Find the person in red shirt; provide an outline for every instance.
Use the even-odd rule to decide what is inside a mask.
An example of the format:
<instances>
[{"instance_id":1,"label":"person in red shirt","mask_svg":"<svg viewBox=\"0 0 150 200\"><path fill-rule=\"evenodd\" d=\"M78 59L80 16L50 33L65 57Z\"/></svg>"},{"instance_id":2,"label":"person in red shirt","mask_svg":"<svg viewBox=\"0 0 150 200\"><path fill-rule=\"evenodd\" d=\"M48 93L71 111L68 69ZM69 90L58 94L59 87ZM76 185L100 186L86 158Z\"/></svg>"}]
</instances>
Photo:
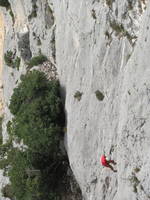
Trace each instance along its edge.
<instances>
[{"instance_id":1,"label":"person in red shirt","mask_svg":"<svg viewBox=\"0 0 150 200\"><path fill-rule=\"evenodd\" d=\"M109 164L112 163L114 165L116 165L116 162L113 160L108 160L105 155L102 155L100 159L100 161L103 167L104 166L110 168L113 172L117 172L117 170L114 170L113 166Z\"/></svg>"}]
</instances>

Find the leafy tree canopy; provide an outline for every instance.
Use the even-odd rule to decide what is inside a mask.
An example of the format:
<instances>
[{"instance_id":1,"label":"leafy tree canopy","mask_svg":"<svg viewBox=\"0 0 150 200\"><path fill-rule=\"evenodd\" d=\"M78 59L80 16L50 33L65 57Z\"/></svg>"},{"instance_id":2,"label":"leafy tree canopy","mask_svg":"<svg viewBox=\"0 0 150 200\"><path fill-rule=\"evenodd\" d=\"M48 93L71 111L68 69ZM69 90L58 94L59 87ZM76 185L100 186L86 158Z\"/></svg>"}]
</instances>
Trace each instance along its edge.
<instances>
[{"instance_id":1,"label":"leafy tree canopy","mask_svg":"<svg viewBox=\"0 0 150 200\"><path fill-rule=\"evenodd\" d=\"M7 171L10 178L12 190L17 200L55 200L55 199L59 200L59 196L56 189L62 180L67 169L67 162L66 158L62 153L60 149L60 142L62 135L62 131L64 124L64 112L62 102L60 96L60 89L59 82L55 80L49 82L45 77L44 73L34 70L21 77L21 81L17 88L14 89L14 92L11 98L9 108L14 117L7 125L7 129L10 135L10 141L6 146L6 144L1 147L2 156L7 155L7 159L0 160L0 167L5 169ZM14 148L11 141L15 141L19 144L22 140L26 147Z\"/></svg>"}]
</instances>

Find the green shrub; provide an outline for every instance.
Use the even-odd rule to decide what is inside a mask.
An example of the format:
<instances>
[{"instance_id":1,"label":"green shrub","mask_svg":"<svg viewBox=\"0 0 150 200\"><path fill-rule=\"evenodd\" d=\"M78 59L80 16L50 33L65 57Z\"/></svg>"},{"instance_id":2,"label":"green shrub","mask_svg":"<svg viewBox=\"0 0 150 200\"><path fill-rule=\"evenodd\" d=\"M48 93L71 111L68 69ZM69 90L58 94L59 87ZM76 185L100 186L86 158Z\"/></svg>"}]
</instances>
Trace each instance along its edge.
<instances>
[{"instance_id":1,"label":"green shrub","mask_svg":"<svg viewBox=\"0 0 150 200\"><path fill-rule=\"evenodd\" d=\"M106 4L107 4L109 8L112 8L113 0L106 0Z\"/></svg>"},{"instance_id":2,"label":"green shrub","mask_svg":"<svg viewBox=\"0 0 150 200\"><path fill-rule=\"evenodd\" d=\"M32 1L32 11L30 15L28 16L28 20L32 20L30 19L37 17L37 8L38 8L35 1Z\"/></svg>"},{"instance_id":3,"label":"green shrub","mask_svg":"<svg viewBox=\"0 0 150 200\"><path fill-rule=\"evenodd\" d=\"M75 98L79 101L80 101L83 93L79 92L81 91L76 91L75 95L74 93L74 98Z\"/></svg>"},{"instance_id":4,"label":"green shrub","mask_svg":"<svg viewBox=\"0 0 150 200\"><path fill-rule=\"evenodd\" d=\"M98 90L94 92L96 93L95 94L98 100L101 101L105 98L104 97L103 93L102 93Z\"/></svg>"},{"instance_id":5,"label":"green shrub","mask_svg":"<svg viewBox=\"0 0 150 200\"><path fill-rule=\"evenodd\" d=\"M0 6L5 7L8 11L9 9L9 13L12 18L13 24L15 21L14 15L12 11L11 6L8 0L0 0Z\"/></svg>"},{"instance_id":6,"label":"green shrub","mask_svg":"<svg viewBox=\"0 0 150 200\"><path fill-rule=\"evenodd\" d=\"M134 172L137 173L141 170L139 169L141 168L137 167L135 169L134 167Z\"/></svg>"},{"instance_id":7,"label":"green shrub","mask_svg":"<svg viewBox=\"0 0 150 200\"><path fill-rule=\"evenodd\" d=\"M4 58L5 62L8 66L12 66L13 64L14 55L12 51L8 50L10 51L8 51L4 54Z\"/></svg>"},{"instance_id":8,"label":"green shrub","mask_svg":"<svg viewBox=\"0 0 150 200\"><path fill-rule=\"evenodd\" d=\"M30 19L37 17L37 11L35 10L34 9L28 17L28 20L32 20Z\"/></svg>"},{"instance_id":9,"label":"green shrub","mask_svg":"<svg viewBox=\"0 0 150 200\"><path fill-rule=\"evenodd\" d=\"M117 34L121 34L119 33L125 34L126 32L123 25L124 24L120 24L118 23L114 20L110 22L110 26L116 33Z\"/></svg>"},{"instance_id":10,"label":"green shrub","mask_svg":"<svg viewBox=\"0 0 150 200\"><path fill-rule=\"evenodd\" d=\"M137 193L137 188L140 183L139 179L137 178L134 172L132 172L132 174L129 178L129 180L133 187L133 192L136 193Z\"/></svg>"},{"instance_id":11,"label":"green shrub","mask_svg":"<svg viewBox=\"0 0 150 200\"><path fill-rule=\"evenodd\" d=\"M12 188L13 187L9 184L5 185L2 189L2 193L4 197L9 198L12 200L14 199L14 194Z\"/></svg>"},{"instance_id":12,"label":"green shrub","mask_svg":"<svg viewBox=\"0 0 150 200\"><path fill-rule=\"evenodd\" d=\"M133 4L132 0L128 0L128 8L129 10L133 10Z\"/></svg>"},{"instance_id":13,"label":"green shrub","mask_svg":"<svg viewBox=\"0 0 150 200\"><path fill-rule=\"evenodd\" d=\"M3 142L2 131L2 127L3 117L0 117L0 146Z\"/></svg>"},{"instance_id":14,"label":"green shrub","mask_svg":"<svg viewBox=\"0 0 150 200\"><path fill-rule=\"evenodd\" d=\"M0 0L0 6L8 8L10 7L10 4L8 0Z\"/></svg>"},{"instance_id":15,"label":"green shrub","mask_svg":"<svg viewBox=\"0 0 150 200\"><path fill-rule=\"evenodd\" d=\"M14 65L13 63L14 67L15 68L18 70L19 70L21 60L18 56L14 61Z\"/></svg>"},{"instance_id":16,"label":"green shrub","mask_svg":"<svg viewBox=\"0 0 150 200\"><path fill-rule=\"evenodd\" d=\"M0 169L4 169L5 170L9 164L8 159L3 159L1 160L0 161Z\"/></svg>"},{"instance_id":17,"label":"green shrub","mask_svg":"<svg viewBox=\"0 0 150 200\"><path fill-rule=\"evenodd\" d=\"M41 55L33 57L28 64L28 65L30 68L34 66L36 66L43 63L44 62L48 60L47 57L41 54Z\"/></svg>"},{"instance_id":18,"label":"green shrub","mask_svg":"<svg viewBox=\"0 0 150 200\"><path fill-rule=\"evenodd\" d=\"M10 50L6 52L4 56L5 63L10 67L14 68L18 68L16 69L19 70L20 64L21 59L17 56L15 59L15 54Z\"/></svg>"},{"instance_id":19,"label":"green shrub","mask_svg":"<svg viewBox=\"0 0 150 200\"><path fill-rule=\"evenodd\" d=\"M12 19L14 25L15 22L15 19L14 14L11 8L10 9L9 13Z\"/></svg>"},{"instance_id":20,"label":"green shrub","mask_svg":"<svg viewBox=\"0 0 150 200\"><path fill-rule=\"evenodd\" d=\"M93 19L97 19L95 10L93 9L92 8L91 14L93 18Z\"/></svg>"},{"instance_id":21,"label":"green shrub","mask_svg":"<svg viewBox=\"0 0 150 200\"><path fill-rule=\"evenodd\" d=\"M7 130L10 136L10 143L1 146L0 148L2 157L6 157L7 154L7 159L0 160L0 166L5 169L8 173L16 200L39 200L43 199L48 200L59 200L58 188L62 183L66 173L68 164L66 157L62 153L60 147L60 141L62 137L62 132L64 125L64 112L62 102L60 96L60 89L59 82L55 80L51 81L48 81L43 73L34 70L21 77L21 82L15 90L11 98L9 108L14 117L11 122L9 121L7 125ZM12 146L12 141L16 140L19 141L23 140L23 143L28 147L21 150Z\"/></svg>"},{"instance_id":22,"label":"green shrub","mask_svg":"<svg viewBox=\"0 0 150 200\"><path fill-rule=\"evenodd\" d=\"M118 23L114 20L110 22L110 26L115 32L116 36L121 36L122 38L122 36L126 37L132 46L136 43L135 42L134 40L132 43L133 38L135 41L137 39L137 36L136 35L132 35L124 28L123 24Z\"/></svg>"}]
</instances>

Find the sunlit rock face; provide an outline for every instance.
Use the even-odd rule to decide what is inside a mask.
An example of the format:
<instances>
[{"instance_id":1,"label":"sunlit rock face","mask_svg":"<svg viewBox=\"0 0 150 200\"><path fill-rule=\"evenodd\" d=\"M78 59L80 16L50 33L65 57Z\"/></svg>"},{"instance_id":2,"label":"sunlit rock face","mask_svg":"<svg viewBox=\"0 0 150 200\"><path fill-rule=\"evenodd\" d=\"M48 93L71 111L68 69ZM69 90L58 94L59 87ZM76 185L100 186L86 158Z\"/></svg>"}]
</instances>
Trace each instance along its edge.
<instances>
[{"instance_id":1,"label":"sunlit rock face","mask_svg":"<svg viewBox=\"0 0 150 200\"><path fill-rule=\"evenodd\" d=\"M19 70L10 68L4 64L3 70L4 106L5 120L3 133L6 138L6 123L11 117L8 110L9 100L14 88L18 83L20 75L26 72L26 60L40 52L46 55L56 67L65 99L65 103L67 127L67 132L65 138L65 143L71 167L76 179L79 184L82 191L83 199L88 200L146 200L150 198L150 169L150 158L149 153L150 139L149 135L150 129L149 123L150 103L150 70L149 66L150 38L150 6L148 1L144 0L75 0L39 0L35 1L27 0L10 0L12 10L14 14L14 22L8 12L3 8L5 23L5 38L4 53L9 49L16 51L16 55L21 57L21 66ZM113 168L117 169L117 173L113 173L110 169L102 167L99 160L102 153L104 153L110 158L115 160L118 164ZM27 40L25 46L19 43L24 35Z\"/></svg>"},{"instance_id":2,"label":"sunlit rock face","mask_svg":"<svg viewBox=\"0 0 150 200\"><path fill-rule=\"evenodd\" d=\"M149 91L150 84L149 55L149 12L150 8L146 1L118 1L87 1L85 0L81 1L68 0L64 1L53 1L56 24L56 59L60 80L66 92L66 103L67 125L66 144L71 167L82 190L83 198L87 200L108 200L106 199L125 200L148 199L150 194L149 181L149 129ZM117 173L114 173L110 170L102 167L99 162L100 155L104 153L117 162ZM98 98L98 90L102 94L104 98Z\"/></svg>"}]
</instances>

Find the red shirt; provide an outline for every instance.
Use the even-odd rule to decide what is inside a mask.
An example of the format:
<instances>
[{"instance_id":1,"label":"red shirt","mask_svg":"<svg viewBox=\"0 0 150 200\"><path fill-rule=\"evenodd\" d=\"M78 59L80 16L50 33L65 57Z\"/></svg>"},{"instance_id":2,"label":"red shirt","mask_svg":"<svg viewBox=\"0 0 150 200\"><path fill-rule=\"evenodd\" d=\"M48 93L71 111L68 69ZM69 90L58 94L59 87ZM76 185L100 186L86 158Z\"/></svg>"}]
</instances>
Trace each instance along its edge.
<instances>
[{"instance_id":1,"label":"red shirt","mask_svg":"<svg viewBox=\"0 0 150 200\"><path fill-rule=\"evenodd\" d=\"M108 166L108 161L107 163L106 156L104 155L102 155L100 159L101 164L104 166Z\"/></svg>"}]
</instances>

